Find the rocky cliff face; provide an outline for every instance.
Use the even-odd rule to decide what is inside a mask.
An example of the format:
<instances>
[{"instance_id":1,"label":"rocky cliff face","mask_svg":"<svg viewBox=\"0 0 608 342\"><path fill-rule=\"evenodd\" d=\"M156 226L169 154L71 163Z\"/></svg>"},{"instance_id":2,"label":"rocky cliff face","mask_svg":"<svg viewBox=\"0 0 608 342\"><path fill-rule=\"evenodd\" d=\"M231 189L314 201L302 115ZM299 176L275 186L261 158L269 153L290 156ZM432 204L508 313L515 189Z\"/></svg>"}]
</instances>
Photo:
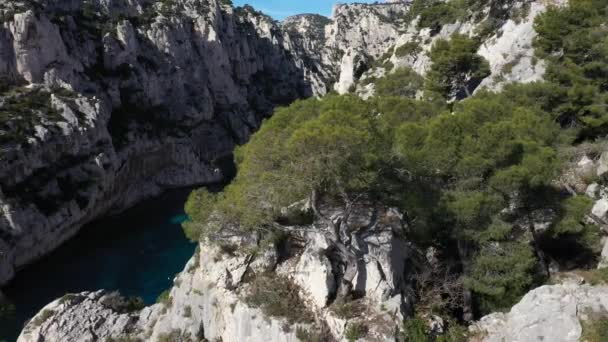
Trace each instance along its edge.
<instances>
[{"instance_id":1,"label":"rocky cliff face","mask_svg":"<svg viewBox=\"0 0 608 342\"><path fill-rule=\"evenodd\" d=\"M408 266L419 257L403 237L405 228L402 216L396 210L386 208L366 209L362 208L349 218L350 226L357 229L348 237L356 247L356 277L353 282L354 289L362 298L346 305L336 300L336 293L347 271L335 250L339 245L330 238L332 228L321 222L299 226L284 226L293 233L288 240L266 245L254 236L226 237L222 244L201 243L197 253L186 266L185 270L175 278L173 287L160 303L139 311L129 311L128 303L114 294L99 292L68 295L48 305L28 323L18 341L103 341L109 338L129 338L154 341L169 337L173 342L206 339L212 341L296 341L317 338L322 341L346 341L352 327L364 327L367 338L378 341L392 340L411 304ZM330 216L335 223L343 218L342 212L334 211Z\"/></svg>"},{"instance_id":2,"label":"rocky cliff face","mask_svg":"<svg viewBox=\"0 0 608 342\"><path fill-rule=\"evenodd\" d=\"M454 34L463 34L469 36L477 36L481 42L477 53L485 58L490 64L491 74L479 83L471 85L471 92L484 88L497 91L505 84L512 82L526 83L541 80L545 71L545 62L534 57L533 40L536 36L533 26L534 19L550 5L563 6L567 1L555 0L553 1L509 1L505 2L487 1L483 7L475 11L473 16L461 18L452 23L442 25L438 28L432 27L419 28L420 17L407 21L391 21L397 38L391 41L392 45L384 47L385 53L368 69L357 78L343 78L336 90L343 93L348 89L353 90L363 97L371 96L374 92L373 80L403 67L409 67L424 76L431 64L428 54L437 39L447 39Z\"/></svg>"},{"instance_id":3,"label":"rocky cliff face","mask_svg":"<svg viewBox=\"0 0 608 342\"><path fill-rule=\"evenodd\" d=\"M580 341L583 333L582 323L601 317L606 315L608 287L604 286L593 286L570 283L562 285L543 286L534 290L529 293L507 313L495 313L482 318L472 329L478 336L477 340L486 342L513 341L556 341L573 342Z\"/></svg>"},{"instance_id":4,"label":"rocky cliff face","mask_svg":"<svg viewBox=\"0 0 608 342\"><path fill-rule=\"evenodd\" d=\"M161 2L146 0L35 1L6 2L0 9L0 83L3 105L0 127L1 164L0 169L0 284L7 282L17 269L50 251L77 232L83 224L109 211L119 211L166 188L221 181L223 175L214 161L229 154L235 144L242 143L274 106L288 103L297 98L324 94L333 89L343 93L354 90L364 97L373 94L373 83L366 81L408 65L423 74L430 64L426 54L435 40L456 32L471 34L482 27L485 20L469 18L445 26L438 32L417 29L417 19L408 15L411 5L408 1L369 5L361 4L335 6L332 20L316 15L293 16L280 24L250 7L234 9L217 0L181 0ZM533 18L546 8L546 1L509 1L493 36L488 35L478 51L490 61L493 74L481 83L494 89L507 81L529 82L541 78L544 71L543 62L532 58ZM40 93L40 103L35 106L27 102L31 92ZM492 1L480 12L489 18L496 4ZM401 47L408 44L418 47L405 56Z\"/></svg>"},{"instance_id":5,"label":"rocky cliff face","mask_svg":"<svg viewBox=\"0 0 608 342\"><path fill-rule=\"evenodd\" d=\"M369 96L375 91L372 80L407 65L423 75L431 64L427 53L435 40L457 33L472 35L491 23L492 27L477 51L489 61L492 75L472 87L471 92L485 86L496 90L509 81L531 82L542 78L545 63L532 57L533 19L555 1L489 1L476 18L465 18L437 29L418 29L418 18L409 17L411 2L401 1L371 5L357 4L336 6L331 20L317 15L298 15L278 23L248 7L234 9L217 0L184 0L166 1L136 0L46 1L11 2L0 9L0 81L1 99L0 122L0 252L0 284L10 280L15 270L48 252L76 233L83 224L109 211L118 211L167 188L220 181L223 176L216 160L230 153L235 144L243 143L274 107L304 96L323 95L331 90ZM411 312L411 272L429 262L403 238L404 223L399 213L388 208L358 209L356 228L338 242L327 233L332 229L323 221L289 227L291 239L268 245L253 236L228 239L222 245L203 243L162 302L140 310L115 294L96 292L68 295L50 304L27 324L19 341L93 341L127 337L145 340L198 340L247 341L345 340L364 333L369 340L396 340L402 319ZM537 328L520 326L516 307L514 313L482 319L479 330L489 340L520 338L512 334ZM542 293L574 293L571 304L590 303L604 290L585 287L542 287ZM345 304L335 299L346 278L360 298ZM274 302L263 286L270 281L289 308L264 306ZM344 240L357 251L352 262L336 251ZM579 335L575 314L564 329ZM539 317L540 330L547 321Z\"/></svg>"},{"instance_id":6,"label":"rocky cliff face","mask_svg":"<svg viewBox=\"0 0 608 342\"><path fill-rule=\"evenodd\" d=\"M2 24L0 28L0 72L3 90L0 129L0 252L0 284L9 280L18 268L47 253L76 233L83 224L109 211L119 211L146 197L155 195L167 188L221 181L222 175L214 160L231 153L234 144L243 142L275 105L288 103L298 98L324 92L324 85L299 42L282 33L275 22L249 8L234 10L213 0L186 0L162 3L143 1L33 1L2 4ZM41 103L29 103L35 93Z\"/></svg>"}]
</instances>

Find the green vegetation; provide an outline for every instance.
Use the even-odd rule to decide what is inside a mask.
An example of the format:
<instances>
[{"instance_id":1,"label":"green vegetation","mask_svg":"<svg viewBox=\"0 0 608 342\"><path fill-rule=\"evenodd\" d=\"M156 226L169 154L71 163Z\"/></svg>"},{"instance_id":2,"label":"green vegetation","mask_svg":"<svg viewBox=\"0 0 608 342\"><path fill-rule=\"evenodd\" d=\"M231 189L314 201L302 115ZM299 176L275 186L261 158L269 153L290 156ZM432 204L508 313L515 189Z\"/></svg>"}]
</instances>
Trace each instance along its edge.
<instances>
[{"instance_id":1,"label":"green vegetation","mask_svg":"<svg viewBox=\"0 0 608 342\"><path fill-rule=\"evenodd\" d=\"M466 327L450 322L447 327L447 331L438 336L433 336L429 333L427 324L423 318L419 316L416 316L405 320L403 328L400 334L403 341L408 342L428 342L432 341L437 342L468 342L468 332Z\"/></svg>"},{"instance_id":2,"label":"green vegetation","mask_svg":"<svg viewBox=\"0 0 608 342\"><path fill-rule=\"evenodd\" d=\"M58 121L62 119L61 115L51 106L51 95L48 91L41 89L36 89L30 90L25 87L4 87L4 93L0 95L4 97L4 102L0 108L0 144L12 143L23 144L27 143L27 138L33 135L34 130L34 126L40 124L43 120Z\"/></svg>"},{"instance_id":3,"label":"green vegetation","mask_svg":"<svg viewBox=\"0 0 608 342\"><path fill-rule=\"evenodd\" d=\"M300 341L305 342L321 342L327 340L325 339L322 333L315 332L301 327L297 327L296 330L296 336Z\"/></svg>"},{"instance_id":4,"label":"green vegetation","mask_svg":"<svg viewBox=\"0 0 608 342\"><path fill-rule=\"evenodd\" d=\"M344 319L352 319L357 317L364 313L365 309L365 305L360 301L355 300L351 299L339 298L334 302L330 308L334 313L337 316Z\"/></svg>"},{"instance_id":5,"label":"green vegetation","mask_svg":"<svg viewBox=\"0 0 608 342\"><path fill-rule=\"evenodd\" d=\"M376 83L376 94L379 96L398 96L414 98L418 90L422 89L425 80L418 74L410 68L400 68L380 79Z\"/></svg>"},{"instance_id":6,"label":"green vegetation","mask_svg":"<svg viewBox=\"0 0 608 342\"><path fill-rule=\"evenodd\" d=\"M417 316L412 318L405 320L403 330L401 334L405 342L421 342L428 341L427 330L427 326L425 321Z\"/></svg>"},{"instance_id":7,"label":"green vegetation","mask_svg":"<svg viewBox=\"0 0 608 342\"><path fill-rule=\"evenodd\" d=\"M170 290L165 290L159 295L157 299L157 303L161 303L167 307L171 307L173 303L173 299L170 295Z\"/></svg>"},{"instance_id":8,"label":"green vegetation","mask_svg":"<svg viewBox=\"0 0 608 342\"><path fill-rule=\"evenodd\" d=\"M394 52L397 57L413 56L421 52L422 50L419 43L415 41L413 41L404 44L396 48Z\"/></svg>"},{"instance_id":9,"label":"green vegetation","mask_svg":"<svg viewBox=\"0 0 608 342\"><path fill-rule=\"evenodd\" d=\"M354 342L361 338L365 337L368 331L368 327L364 324L362 323L357 322L353 323L349 323L346 328L345 332L345 336L348 341L350 342Z\"/></svg>"},{"instance_id":10,"label":"green vegetation","mask_svg":"<svg viewBox=\"0 0 608 342\"><path fill-rule=\"evenodd\" d=\"M259 133L252 138L250 143L237 150L236 157L239 164L239 176L220 194L194 194L210 204L209 209L195 210L197 200L185 208L194 222L205 222L212 211L225 223L238 223L241 229L259 229L263 225L271 228L273 219L281 214L279 209L321 191L325 194L360 193L372 188L377 176L374 166L380 155L373 150L381 148L382 139L376 139L367 103L354 97L329 96L323 101L314 100L298 101L288 108L278 109L273 118L265 123ZM212 234L220 225L212 225L204 230Z\"/></svg>"},{"instance_id":11,"label":"green vegetation","mask_svg":"<svg viewBox=\"0 0 608 342\"><path fill-rule=\"evenodd\" d=\"M293 284L290 280L282 276L262 274L258 274L251 280L249 291L245 298L246 303L251 306L261 308L265 315L272 317L281 317L287 319L289 324L300 323L309 323L313 321L312 313L310 313L300 298L298 292L298 287Z\"/></svg>"},{"instance_id":12,"label":"green vegetation","mask_svg":"<svg viewBox=\"0 0 608 342\"><path fill-rule=\"evenodd\" d=\"M463 1L452 1L430 0L414 0L409 15L411 19L420 16L420 19L418 23L418 28L430 28L432 32L438 32L443 25L453 23L463 17L467 9L460 6Z\"/></svg>"},{"instance_id":13,"label":"green vegetation","mask_svg":"<svg viewBox=\"0 0 608 342\"><path fill-rule=\"evenodd\" d=\"M526 244L510 242L501 244L497 246L484 246L474 258L470 274L464 283L476 293L480 309L484 312L488 312L498 309L508 309L524 295L533 283L533 273L536 260L532 249Z\"/></svg>"},{"instance_id":14,"label":"green vegetation","mask_svg":"<svg viewBox=\"0 0 608 342\"><path fill-rule=\"evenodd\" d=\"M605 38L608 34L608 10L604 1L598 0L571 0L568 7L552 7L543 15L538 17L535 23L535 29L539 34L535 41L536 52L539 57L547 59L549 63L546 76L560 96L560 100L551 103L551 110L562 126L573 126L581 128L580 136L585 138L605 135L608 127L608 42Z\"/></svg>"},{"instance_id":15,"label":"green vegetation","mask_svg":"<svg viewBox=\"0 0 608 342\"><path fill-rule=\"evenodd\" d=\"M357 203L375 203L397 207L407 214L409 240L421 247L433 246L439 250L443 258L456 261L454 265L447 267L455 288L442 287L442 291L471 294L472 302L428 303L429 310L444 314L455 309L480 314L511 307L526 291L550 279L548 261L573 263L579 267L592 266L598 253L599 228L585 219L592 203L584 196L569 196L556 181L567 163L566 151L585 147L582 143L603 134L608 87L603 72L606 67L605 10L600 1L572 0L576 8L582 7L584 15L566 8L552 9L538 19L537 54L549 60L549 81L523 85L508 85L499 93L481 90L472 95L472 91L489 72L488 62L476 54L478 41L456 34L449 40L438 40L430 52L432 67L424 80L409 69L401 69L376 82L377 96L366 101L353 96L328 95L322 99L307 99L277 110L248 143L236 151L239 174L223 193L193 192L185 209L192 219L183 226L189 238L215 240L219 233L258 232L264 239L283 231L282 224L291 222L282 209L296 202L308 199L316 220L325 220L319 208L321 204L350 208ZM278 316L291 315L298 304L286 306L278 301L292 292L286 282L274 283L267 276L254 280L250 303ZM347 289L332 304L331 309L340 316L351 319L361 314ZM455 324L452 336L442 341L461 341L464 334ZM412 320L406 329L411 337L417 333L416 321ZM604 281L603 273L592 271L589 275ZM577 258L564 256L564 249L573 250ZM565 23L558 35L552 30L561 22ZM424 95L419 101L413 98L423 87ZM535 223L545 223L547 229L535 229ZM407 53L415 47L407 46L399 53ZM583 25L582 36L573 29Z\"/></svg>"},{"instance_id":16,"label":"green vegetation","mask_svg":"<svg viewBox=\"0 0 608 342\"><path fill-rule=\"evenodd\" d=\"M462 35L454 34L449 41L445 40L438 40L433 46L430 53L432 64L431 69L428 73L427 77L426 88L429 92L437 93L449 99L460 94L460 97L470 96L470 86L476 87L482 79L490 75L490 70L488 62L482 57L476 54L478 47L478 43L472 39Z\"/></svg>"},{"instance_id":17,"label":"green vegetation","mask_svg":"<svg viewBox=\"0 0 608 342\"><path fill-rule=\"evenodd\" d=\"M478 23L482 20L478 33L480 37L486 37L492 34L496 33L496 29L502 25L506 19L511 19L518 22L528 15L530 8L530 4L513 2L481 0L414 0L407 15L407 20L412 20L419 16L418 29L429 28L432 34L438 33L444 25L458 22L473 21ZM484 7L488 8L487 12Z\"/></svg>"},{"instance_id":18,"label":"green vegetation","mask_svg":"<svg viewBox=\"0 0 608 342\"><path fill-rule=\"evenodd\" d=\"M581 341L592 342L601 342L605 341L608 336L608 316L591 313L588 320L581 321L581 323L583 330L581 337Z\"/></svg>"},{"instance_id":19,"label":"green vegetation","mask_svg":"<svg viewBox=\"0 0 608 342\"><path fill-rule=\"evenodd\" d=\"M41 313L36 316L32 322L33 326L38 327L41 325L54 315L56 313L52 310L48 309L44 309Z\"/></svg>"}]
</instances>

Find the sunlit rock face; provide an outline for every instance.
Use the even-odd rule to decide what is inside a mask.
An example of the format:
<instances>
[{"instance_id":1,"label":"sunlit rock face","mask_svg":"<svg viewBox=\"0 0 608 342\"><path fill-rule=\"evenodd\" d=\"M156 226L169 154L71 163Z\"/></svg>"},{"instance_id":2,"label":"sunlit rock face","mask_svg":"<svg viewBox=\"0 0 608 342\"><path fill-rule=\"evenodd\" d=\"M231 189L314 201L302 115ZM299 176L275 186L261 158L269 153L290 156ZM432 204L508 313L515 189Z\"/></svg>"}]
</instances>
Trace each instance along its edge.
<instances>
[{"instance_id":1,"label":"sunlit rock face","mask_svg":"<svg viewBox=\"0 0 608 342\"><path fill-rule=\"evenodd\" d=\"M581 339L583 331L581 321L593 319L595 315L606 315L608 287L572 284L543 286L529 292L507 313L494 313L484 317L470 329L476 336L480 336L479 341L489 342L510 341L536 341L540 340L551 341L575 342Z\"/></svg>"},{"instance_id":2,"label":"sunlit rock face","mask_svg":"<svg viewBox=\"0 0 608 342\"><path fill-rule=\"evenodd\" d=\"M41 1L35 2L12 2L0 5L0 81L6 88L1 97L7 113L21 106L29 108L25 113L4 118L0 123L0 249L0 284L10 280L15 270L44 255L75 234L83 224L110 211L119 211L169 188L222 181L223 175L214 160L230 154L235 144L243 143L275 106L326 91L321 68L306 55L306 42L283 33L275 21L250 9L233 9L214 0L180 0L168 5L150 1ZM26 102L33 92L39 93L41 105Z\"/></svg>"},{"instance_id":3,"label":"sunlit rock face","mask_svg":"<svg viewBox=\"0 0 608 342\"><path fill-rule=\"evenodd\" d=\"M260 250L260 239L255 235L227 236L219 243L201 242L197 252L174 281L174 286L159 303L142 309L132 309L118 294L101 291L67 295L47 305L27 324L17 341L22 342L46 340L52 341L99 340L127 338L156 341L169 336L183 340L259 341L300 341L304 331L316 334L323 341L347 341L346 332L349 326L356 323L368 326L366 338L371 341L394 341L398 330L412 303L412 285L408 277L412 272L413 250L404 236L405 225L401 214L396 209L377 207L359 207L348 217L348 226L355 228L343 239L337 240L331 235L334 228L321 221L302 226L285 226L291 237L280 247L274 243ZM338 248L348 240L355 254L353 288L361 297L350 313L341 308L337 293L339 285L344 281L344 260ZM281 293L286 287L294 293L290 296L277 298L287 302L288 308L300 313L289 318L268 312L258 306L252 296L261 292L266 294ZM337 223L344 218L344 211L337 209L326 209L327 214ZM279 280L264 282L257 281L258 278Z\"/></svg>"},{"instance_id":4,"label":"sunlit rock face","mask_svg":"<svg viewBox=\"0 0 608 342\"><path fill-rule=\"evenodd\" d=\"M323 95L332 90L342 93L353 91L366 98L374 93L373 83L361 82L407 66L424 75L430 64L427 53L436 39L449 37L452 33L474 34L482 20L444 25L439 32L417 28L417 18L409 18L410 1L335 5L331 19L311 14L292 16L280 23L249 7L235 9L216 0L177 0L168 4L145 0L41 1L15 1L0 5L0 83L5 85L1 101L20 103L32 90L45 94L43 103L25 114L0 121L0 144L2 163L0 167L0 244L0 284L9 280L17 269L52 250L74 234L85 223L109 211L118 211L168 188L221 181L222 175L214 160L231 152L235 144L243 143L275 106L287 104L298 98ZM532 22L546 7L546 2L511 1L507 10L524 14L505 20L495 35L487 36L478 51L490 62L492 73L475 90L485 87L496 90L509 81L528 82L542 78L544 62L533 58L531 43L535 35ZM413 42L421 44L414 54L398 55L398 47ZM486 14L493 2L479 12Z\"/></svg>"}]
</instances>

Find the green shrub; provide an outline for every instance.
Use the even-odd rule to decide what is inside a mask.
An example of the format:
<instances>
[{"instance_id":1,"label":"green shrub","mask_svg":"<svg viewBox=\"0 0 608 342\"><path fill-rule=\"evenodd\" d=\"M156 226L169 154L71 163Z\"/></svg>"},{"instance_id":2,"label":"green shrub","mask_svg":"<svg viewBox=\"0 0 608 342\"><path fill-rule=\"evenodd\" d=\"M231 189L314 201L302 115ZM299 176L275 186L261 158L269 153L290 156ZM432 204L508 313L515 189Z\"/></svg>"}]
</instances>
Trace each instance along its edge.
<instances>
[{"instance_id":1,"label":"green shrub","mask_svg":"<svg viewBox=\"0 0 608 342\"><path fill-rule=\"evenodd\" d=\"M429 340L427 333L427 327L425 322L421 317L416 316L405 320L403 329L402 334L405 342L424 342Z\"/></svg>"},{"instance_id":2,"label":"green shrub","mask_svg":"<svg viewBox=\"0 0 608 342\"><path fill-rule=\"evenodd\" d=\"M167 307L171 307L173 303L173 299L170 295L170 290L165 290L159 295L157 299L157 303L161 303Z\"/></svg>"},{"instance_id":3,"label":"green shrub","mask_svg":"<svg viewBox=\"0 0 608 342\"><path fill-rule=\"evenodd\" d=\"M330 307L333 313L337 316L344 319L351 319L359 317L364 314L365 310L365 305L359 300L352 299L346 298L338 298Z\"/></svg>"},{"instance_id":4,"label":"green shrub","mask_svg":"<svg viewBox=\"0 0 608 342\"><path fill-rule=\"evenodd\" d=\"M309 323L313 321L313 317L299 296L299 291L298 287L285 277L274 274L257 274L252 280L247 294L245 300L248 305L261 308L265 315L273 317L285 317L290 324L297 323Z\"/></svg>"},{"instance_id":5,"label":"green shrub","mask_svg":"<svg viewBox=\"0 0 608 342\"><path fill-rule=\"evenodd\" d=\"M421 46L420 45L417 41L411 41L413 42L408 42L396 48L394 52L397 57L414 56L421 52L422 50Z\"/></svg>"},{"instance_id":6,"label":"green shrub","mask_svg":"<svg viewBox=\"0 0 608 342\"><path fill-rule=\"evenodd\" d=\"M54 315L56 313L52 310L48 309L44 309L41 313L36 316L32 322L32 323L35 327L39 327L41 325Z\"/></svg>"},{"instance_id":7,"label":"green shrub","mask_svg":"<svg viewBox=\"0 0 608 342\"><path fill-rule=\"evenodd\" d=\"M608 42L604 39L608 33L608 11L603 1L587 0L570 0L570 6L552 7L535 19L535 30L539 33L534 43L536 55L547 60L548 66L545 78L556 85L565 95L561 101L554 103L552 109L562 126L581 127L580 136L585 138L605 135L608 130L608 109L606 105L608 98Z\"/></svg>"},{"instance_id":8,"label":"green shrub","mask_svg":"<svg viewBox=\"0 0 608 342\"><path fill-rule=\"evenodd\" d=\"M34 126L38 125L42 122L43 118L52 122L63 120L63 118L51 105L51 96L49 92L41 89L37 89L31 90L23 88L11 88L10 94L5 97L3 105L0 108L0 131L4 131L4 134L0 134L0 144L12 143L25 144L28 137L33 136L34 130Z\"/></svg>"},{"instance_id":9,"label":"green shrub","mask_svg":"<svg viewBox=\"0 0 608 342\"><path fill-rule=\"evenodd\" d=\"M448 325L447 331L442 335L437 336L435 342L465 342L469 341L469 333L467 327L459 325L453 322Z\"/></svg>"},{"instance_id":10,"label":"green shrub","mask_svg":"<svg viewBox=\"0 0 608 342\"><path fill-rule=\"evenodd\" d=\"M326 340L327 340L321 333L315 332L301 327L297 327L296 332L296 336L300 341L305 342L322 342Z\"/></svg>"},{"instance_id":11,"label":"green shrub","mask_svg":"<svg viewBox=\"0 0 608 342\"><path fill-rule=\"evenodd\" d=\"M345 336L348 341L350 342L354 342L362 338L366 335L368 331L368 327L365 324L358 322L354 323L349 323L346 328L345 332Z\"/></svg>"},{"instance_id":12,"label":"green shrub","mask_svg":"<svg viewBox=\"0 0 608 342\"><path fill-rule=\"evenodd\" d=\"M429 28L435 33L439 31L443 25L453 23L463 17L467 11L454 5L458 3L455 1L427 0L414 0L411 6L409 15L411 19L419 15L418 29Z\"/></svg>"},{"instance_id":13,"label":"green shrub","mask_svg":"<svg viewBox=\"0 0 608 342\"><path fill-rule=\"evenodd\" d=\"M455 34L448 40L437 40L430 51L430 56L432 64L431 68L427 74L426 89L431 92L440 94L447 99L449 99L462 93L470 97L470 86L480 82L491 73L488 61L481 56L477 54L478 44L477 42L463 35Z\"/></svg>"},{"instance_id":14,"label":"green shrub","mask_svg":"<svg viewBox=\"0 0 608 342\"><path fill-rule=\"evenodd\" d=\"M242 230L270 231L271 222L281 216L281 209L310 196L316 191L321 195L331 196L341 191L360 192L370 188L377 174L374 165L381 155L374 150L381 140L376 138L369 115L368 104L357 97L328 95L321 101L314 99L296 102L288 108L278 109L274 116L264 124L247 145L237 149L236 156L239 172L236 178L214 202L211 207L205 202L208 196L193 195L187 206L187 212L194 224L205 224L204 219L210 217L210 211L219 222L216 227L237 227ZM208 237L213 230L200 230Z\"/></svg>"},{"instance_id":15,"label":"green shrub","mask_svg":"<svg viewBox=\"0 0 608 342\"><path fill-rule=\"evenodd\" d=\"M608 318L604 315L600 315L591 313L588 320L581 321L582 329L583 329L580 341L593 342L604 342L608 336Z\"/></svg>"},{"instance_id":16,"label":"green shrub","mask_svg":"<svg viewBox=\"0 0 608 342\"><path fill-rule=\"evenodd\" d=\"M417 92L423 88L424 83L424 79L418 74L410 68L405 67L398 69L392 73L388 73L385 77L381 78L376 81L376 96L398 96L414 98Z\"/></svg>"},{"instance_id":17,"label":"green shrub","mask_svg":"<svg viewBox=\"0 0 608 342\"><path fill-rule=\"evenodd\" d=\"M519 301L533 283L536 260L533 250L527 244L513 243L503 243L498 246L494 244L484 247L473 259L470 275L466 278L465 283L476 295L480 308L484 314L499 310L507 309Z\"/></svg>"}]
</instances>

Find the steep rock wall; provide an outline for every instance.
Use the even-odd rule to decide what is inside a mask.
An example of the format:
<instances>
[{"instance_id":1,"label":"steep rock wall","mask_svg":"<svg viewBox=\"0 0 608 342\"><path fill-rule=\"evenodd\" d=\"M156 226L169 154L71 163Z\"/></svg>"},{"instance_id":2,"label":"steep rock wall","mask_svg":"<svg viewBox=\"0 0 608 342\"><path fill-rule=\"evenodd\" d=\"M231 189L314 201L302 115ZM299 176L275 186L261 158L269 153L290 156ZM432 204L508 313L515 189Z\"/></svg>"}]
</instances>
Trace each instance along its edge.
<instances>
[{"instance_id":1,"label":"steep rock wall","mask_svg":"<svg viewBox=\"0 0 608 342\"><path fill-rule=\"evenodd\" d=\"M120 1L40 1L2 3L0 33L0 78L3 85L2 103L17 103L6 110L10 116L0 122L0 285L10 280L16 270L50 251L75 234L82 225L109 211L120 211L147 197L156 195L168 188L222 181L222 174L214 160L230 154L235 144L244 142L274 106L325 91L324 84L312 70L315 64L302 58L304 49L282 32L273 20L248 8L235 10L214 0L178 0L168 4L144 0ZM47 94L50 100L40 108L28 110L22 117L10 111L19 106L31 107L27 99L33 91Z\"/></svg>"}]
</instances>

